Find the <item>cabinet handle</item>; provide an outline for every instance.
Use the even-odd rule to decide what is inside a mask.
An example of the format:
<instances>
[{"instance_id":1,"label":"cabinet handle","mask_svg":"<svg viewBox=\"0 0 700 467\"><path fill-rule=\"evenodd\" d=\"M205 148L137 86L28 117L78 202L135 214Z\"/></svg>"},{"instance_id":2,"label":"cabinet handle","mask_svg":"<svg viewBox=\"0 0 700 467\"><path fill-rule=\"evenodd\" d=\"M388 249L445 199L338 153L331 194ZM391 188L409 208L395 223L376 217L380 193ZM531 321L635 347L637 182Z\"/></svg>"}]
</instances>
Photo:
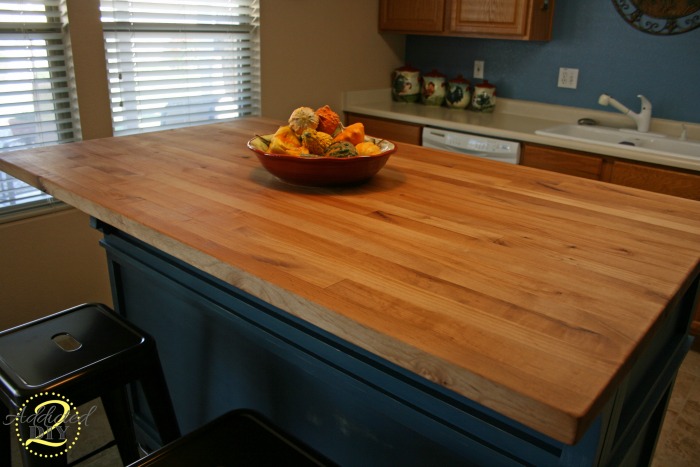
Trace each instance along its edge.
<instances>
[{"instance_id":1,"label":"cabinet handle","mask_svg":"<svg viewBox=\"0 0 700 467\"><path fill-rule=\"evenodd\" d=\"M541 9L543 11L547 11L549 8L549 0L544 0Z\"/></svg>"}]
</instances>

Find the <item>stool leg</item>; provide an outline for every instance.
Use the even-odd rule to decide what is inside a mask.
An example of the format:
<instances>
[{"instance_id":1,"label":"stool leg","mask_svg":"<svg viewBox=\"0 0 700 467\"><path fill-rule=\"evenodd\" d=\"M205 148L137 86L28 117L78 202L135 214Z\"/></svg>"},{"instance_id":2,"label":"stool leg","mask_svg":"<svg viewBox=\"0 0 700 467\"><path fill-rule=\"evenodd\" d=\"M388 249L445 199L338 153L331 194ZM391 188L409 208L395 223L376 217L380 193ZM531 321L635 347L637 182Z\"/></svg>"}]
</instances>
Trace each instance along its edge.
<instances>
[{"instance_id":1,"label":"stool leg","mask_svg":"<svg viewBox=\"0 0 700 467\"><path fill-rule=\"evenodd\" d=\"M10 426L13 419L9 416L9 412L4 405L0 405L0 459L0 465L11 466L12 449L11 436L15 436L11 433Z\"/></svg>"},{"instance_id":2,"label":"stool leg","mask_svg":"<svg viewBox=\"0 0 700 467\"><path fill-rule=\"evenodd\" d=\"M14 418L9 416L9 412L5 406L0 406L0 465L7 466L12 466L12 437L15 437L14 428ZM20 445L18 453L22 461L22 465L26 467L58 467L67 465L67 457L65 454L51 459L41 458L31 453ZM31 434L26 424L20 424L19 428L22 439L28 439Z\"/></svg>"},{"instance_id":3,"label":"stool leg","mask_svg":"<svg viewBox=\"0 0 700 467\"><path fill-rule=\"evenodd\" d=\"M63 454L57 457L49 458L43 458L31 453L21 445L19 448L20 455L22 459L22 465L25 467L59 467L67 465L67 455ZM28 424L20 423L19 427L22 438L26 440L31 437L31 432Z\"/></svg>"},{"instance_id":4,"label":"stool leg","mask_svg":"<svg viewBox=\"0 0 700 467\"><path fill-rule=\"evenodd\" d=\"M126 387L111 390L101 396L102 402L115 440L122 460L125 465L135 461L140 457L135 432L131 408Z\"/></svg>"},{"instance_id":5,"label":"stool leg","mask_svg":"<svg viewBox=\"0 0 700 467\"><path fill-rule=\"evenodd\" d=\"M157 362L152 365L151 372L140 380L147 402L155 423L163 445L178 439L181 435L172 402L160 364Z\"/></svg>"}]
</instances>

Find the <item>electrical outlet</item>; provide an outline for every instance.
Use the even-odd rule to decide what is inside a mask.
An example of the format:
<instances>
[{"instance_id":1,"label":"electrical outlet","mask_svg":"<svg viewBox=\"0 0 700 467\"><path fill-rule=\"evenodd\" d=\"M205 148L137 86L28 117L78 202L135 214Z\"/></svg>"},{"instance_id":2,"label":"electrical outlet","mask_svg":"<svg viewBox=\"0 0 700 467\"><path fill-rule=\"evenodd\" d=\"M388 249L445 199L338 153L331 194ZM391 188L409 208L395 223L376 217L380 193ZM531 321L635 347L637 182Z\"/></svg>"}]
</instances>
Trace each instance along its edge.
<instances>
[{"instance_id":1,"label":"electrical outlet","mask_svg":"<svg viewBox=\"0 0 700 467\"><path fill-rule=\"evenodd\" d=\"M579 70L575 68L560 68L559 71L558 83L558 87L563 88L577 89L578 74Z\"/></svg>"},{"instance_id":2,"label":"electrical outlet","mask_svg":"<svg viewBox=\"0 0 700 467\"><path fill-rule=\"evenodd\" d=\"M474 71L473 76L474 78L483 79L484 75L484 61L480 60L476 60L475 62L474 60Z\"/></svg>"}]
</instances>

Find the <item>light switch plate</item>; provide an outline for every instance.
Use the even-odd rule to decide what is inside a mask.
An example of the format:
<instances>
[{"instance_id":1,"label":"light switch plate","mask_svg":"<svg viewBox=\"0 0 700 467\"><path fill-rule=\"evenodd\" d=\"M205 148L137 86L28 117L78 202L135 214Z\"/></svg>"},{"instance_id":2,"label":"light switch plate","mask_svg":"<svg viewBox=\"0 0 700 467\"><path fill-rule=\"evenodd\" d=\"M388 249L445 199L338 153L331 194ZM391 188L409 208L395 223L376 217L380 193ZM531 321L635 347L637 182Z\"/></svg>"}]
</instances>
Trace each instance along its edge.
<instances>
[{"instance_id":1,"label":"light switch plate","mask_svg":"<svg viewBox=\"0 0 700 467\"><path fill-rule=\"evenodd\" d=\"M474 78L483 79L484 75L484 61L480 60L475 60L474 63L474 71L473 76Z\"/></svg>"}]
</instances>

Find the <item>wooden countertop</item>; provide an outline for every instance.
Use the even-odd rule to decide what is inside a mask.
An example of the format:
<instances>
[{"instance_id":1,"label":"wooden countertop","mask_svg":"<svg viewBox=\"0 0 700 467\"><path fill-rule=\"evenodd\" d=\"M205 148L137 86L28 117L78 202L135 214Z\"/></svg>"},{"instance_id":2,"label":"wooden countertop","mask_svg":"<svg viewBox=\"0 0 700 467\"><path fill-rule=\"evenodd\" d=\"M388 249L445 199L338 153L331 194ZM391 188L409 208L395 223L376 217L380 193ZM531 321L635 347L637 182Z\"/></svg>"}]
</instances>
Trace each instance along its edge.
<instances>
[{"instance_id":1,"label":"wooden countertop","mask_svg":"<svg viewBox=\"0 0 700 467\"><path fill-rule=\"evenodd\" d=\"M231 122L134 136L102 139L0 155L0 168L71 205L225 281L361 347L565 443L575 443L596 416L664 316L665 308L700 270L700 202L678 198L517 166L402 145L375 178L360 187L331 189L293 187L271 177L244 144L254 134L273 133L279 122L255 118Z\"/></svg>"}]
</instances>

